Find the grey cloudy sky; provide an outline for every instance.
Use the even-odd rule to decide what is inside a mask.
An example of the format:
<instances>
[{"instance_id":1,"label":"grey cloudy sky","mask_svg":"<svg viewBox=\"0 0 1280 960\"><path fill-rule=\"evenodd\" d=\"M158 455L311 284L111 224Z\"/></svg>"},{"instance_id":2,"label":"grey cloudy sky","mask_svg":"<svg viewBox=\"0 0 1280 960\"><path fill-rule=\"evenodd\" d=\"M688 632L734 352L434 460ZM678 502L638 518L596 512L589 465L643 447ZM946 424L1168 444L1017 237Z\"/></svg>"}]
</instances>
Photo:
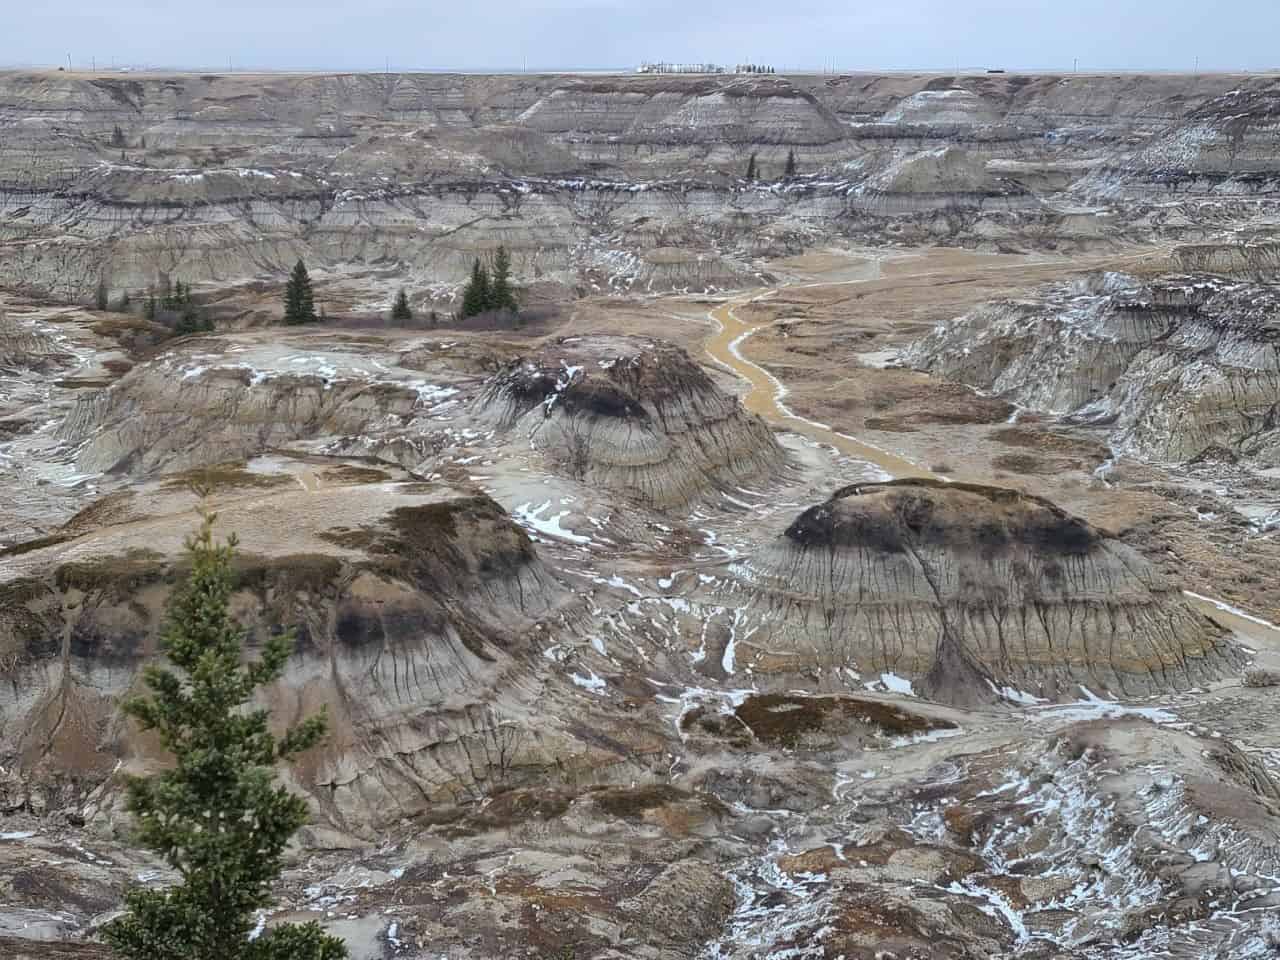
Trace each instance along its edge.
<instances>
[{"instance_id":1,"label":"grey cloudy sky","mask_svg":"<svg viewBox=\"0 0 1280 960\"><path fill-rule=\"evenodd\" d=\"M388 58L394 69L462 69L622 67L647 59L708 60L731 64L748 58L782 67L861 69L987 67L1069 69L1077 56L1083 69L1191 69L1199 56L1201 69L1280 69L1280 0L844 0L632 0L450 0L0 0L5 9L0 61L8 65L65 64L69 53L76 67L96 63L225 68L227 64L285 69L381 69Z\"/></svg>"}]
</instances>

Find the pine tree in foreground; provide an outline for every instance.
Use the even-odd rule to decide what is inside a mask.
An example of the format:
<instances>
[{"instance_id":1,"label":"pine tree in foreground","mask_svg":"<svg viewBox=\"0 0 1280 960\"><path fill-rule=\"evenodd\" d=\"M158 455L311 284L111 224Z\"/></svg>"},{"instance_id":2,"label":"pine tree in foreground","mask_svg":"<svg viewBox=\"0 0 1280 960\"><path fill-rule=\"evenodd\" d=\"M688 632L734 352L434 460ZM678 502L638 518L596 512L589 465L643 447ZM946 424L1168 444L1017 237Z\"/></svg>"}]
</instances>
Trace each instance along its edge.
<instances>
[{"instance_id":1,"label":"pine tree in foreground","mask_svg":"<svg viewBox=\"0 0 1280 960\"><path fill-rule=\"evenodd\" d=\"M135 888L126 895L126 913L104 926L102 936L123 960L340 960L347 955L342 940L326 935L317 923L276 925L253 938L257 912L271 904L270 885L279 874L287 841L308 820L305 801L272 782L272 768L319 742L327 726L323 714L307 718L278 739L270 733L268 710L246 708L256 689L279 679L293 644L291 634L268 638L256 663L241 663L243 632L230 618L235 537L219 545L213 535L215 515L205 512L199 533L187 541L192 571L171 602L161 646L176 671L152 664L143 675L152 696L128 700L123 707L147 731L154 731L175 762L171 770L128 780L128 808L137 820L139 842L162 855L182 881L167 890Z\"/></svg>"},{"instance_id":2,"label":"pine tree in foreground","mask_svg":"<svg viewBox=\"0 0 1280 960\"><path fill-rule=\"evenodd\" d=\"M750 156L745 178L748 181L755 181L758 175L756 154L752 153Z\"/></svg>"},{"instance_id":3,"label":"pine tree in foreground","mask_svg":"<svg viewBox=\"0 0 1280 960\"><path fill-rule=\"evenodd\" d=\"M785 177L793 177L796 173L796 161L794 149L790 149L788 153L784 174Z\"/></svg>"},{"instance_id":4,"label":"pine tree in foreground","mask_svg":"<svg viewBox=\"0 0 1280 960\"><path fill-rule=\"evenodd\" d=\"M408 301L407 295L405 290L401 287L394 301L391 311L391 319L395 321L410 321L413 317L413 313Z\"/></svg>"},{"instance_id":5,"label":"pine tree in foreground","mask_svg":"<svg viewBox=\"0 0 1280 960\"><path fill-rule=\"evenodd\" d=\"M284 321L288 324L300 324L316 322L318 319L315 308L313 291L308 272L303 261L299 258L286 285Z\"/></svg>"},{"instance_id":6,"label":"pine tree in foreground","mask_svg":"<svg viewBox=\"0 0 1280 960\"><path fill-rule=\"evenodd\" d=\"M98 311L107 311L109 304L109 290L107 281L104 277L99 280L95 293L95 306Z\"/></svg>"}]
</instances>

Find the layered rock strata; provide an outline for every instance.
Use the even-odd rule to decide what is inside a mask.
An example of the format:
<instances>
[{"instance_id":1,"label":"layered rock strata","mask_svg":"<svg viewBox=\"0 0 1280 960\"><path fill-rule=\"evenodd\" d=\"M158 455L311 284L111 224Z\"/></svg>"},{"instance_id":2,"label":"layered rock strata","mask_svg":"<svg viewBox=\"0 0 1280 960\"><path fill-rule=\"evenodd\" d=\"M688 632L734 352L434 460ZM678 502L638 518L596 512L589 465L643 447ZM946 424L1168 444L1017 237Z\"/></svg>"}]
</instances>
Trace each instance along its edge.
<instances>
[{"instance_id":1,"label":"layered rock strata","mask_svg":"<svg viewBox=\"0 0 1280 960\"><path fill-rule=\"evenodd\" d=\"M1115 233L1115 222L1151 222L1189 240L1250 214L1230 201L1270 195L1267 148L1275 81L1265 77L625 77L389 75L98 77L11 73L0 75L0 234L7 247L0 280L66 299L88 298L105 275L113 292L140 291L163 275L219 284L282 276L300 254L315 267L346 275L390 265L415 283L457 284L477 256L505 244L521 277L654 290L721 287L752 274L751 257L789 254L836 237L1053 245L1096 243ZM1153 189L1162 199L1173 184L1179 195L1212 203L1214 215L1151 211ZM698 253L679 271L655 269L671 247ZM761 180L741 179L753 154ZM799 175L782 175L795 153Z\"/></svg>"},{"instance_id":2,"label":"layered rock strata","mask_svg":"<svg viewBox=\"0 0 1280 960\"><path fill-rule=\"evenodd\" d=\"M134 368L109 387L81 397L57 427L60 439L77 450L77 464L83 472L141 476L245 459L292 442L324 438L364 438L368 449L413 467L431 452L428 434L441 426L431 420L461 403L461 386L479 379L434 358L429 350L419 357L410 342L398 352L390 345L339 334L319 340L272 337L235 343L224 337L190 341ZM430 377L410 365L421 361L435 368Z\"/></svg>"},{"instance_id":3,"label":"layered rock strata","mask_svg":"<svg viewBox=\"0 0 1280 960\"><path fill-rule=\"evenodd\" d=\"M530 445L542 452L552 470L658 507L676 506L763 476L772 476L784 467L784 455L768 426L720 388L679 348L655 339L598 336L566 338L535 355L517 360L490 381L476 402L476 411L500 429L527 437Z\"/></svg>"},{"instance_id":4,"label":"layered rock strata","mask_svg":"<svg viewBox=\"0 0 1280 960\"><path fill-rule=\"evenodd\" d=\"M848 486L800 515L782 536L742 568L751 590L750 619L760 627L739 642L735 660L757 673L799 674L816 668L846 683L864 674L892 674L935 699L966 704L1000 696L1076 697L1081 686L1101 694L1131 695L1196 686L1237 667L1242 658L1220 629L1198 613L1133 550L1039 498L999 488L924 480Z\"/></svg>"},{"instance_id":5,"label":"layered rock strata","mask_svg":"<svg viewBox=\"0 0 1280 960\"><path fill-rule=\"evenodd\" d=\"M538 621L564 608L568 596L538 558L528 537L485 495L419 483L342 484L305 492L285 476L283 485L247 490L220 503L219 530L241 539L233 611L247 631L250 654L258 638L286 629L296 630L297 645L283 676L263 699L279 721L325 706L331 719L331 737L294 770L298 786L311 793L326 819L358 830L414 812L435 800L461 798L519 778L547 762L550 743L565 757L585 750L563 746L564 733L526 721L528 689L512 686L511 676L530 649L529 634ZM133 770L152 762L155 745L134 733L118 707L156 653L166 599L183 568L182 539L196 520L186 511L106 526L49 547L31 543L6 555L0 567L0 665L6 678L0 698L0 755L15 778L4 781L5 807L32 804L47 791L92 789L122 764Z\"/></svg>"},{"instance_id":6,"label":"layered rock strata","mask_svg":"<svg viewBox=\"0 0 1280 960\"><path fill-rule=\"evenodd\" d=\"M1125 275L1107 274L1050 287L1034 299L994 302L941 326L907 353L907 361L916 367L997 394L1029 408L1069 417L1076 422L1106 426L1114 449L1160 461L1186 461L1215 446L1264 466L1280 465L1280 300L1272 287L1205 276L1168 276L1145 282Z\"/></svg>"}]
</instances>

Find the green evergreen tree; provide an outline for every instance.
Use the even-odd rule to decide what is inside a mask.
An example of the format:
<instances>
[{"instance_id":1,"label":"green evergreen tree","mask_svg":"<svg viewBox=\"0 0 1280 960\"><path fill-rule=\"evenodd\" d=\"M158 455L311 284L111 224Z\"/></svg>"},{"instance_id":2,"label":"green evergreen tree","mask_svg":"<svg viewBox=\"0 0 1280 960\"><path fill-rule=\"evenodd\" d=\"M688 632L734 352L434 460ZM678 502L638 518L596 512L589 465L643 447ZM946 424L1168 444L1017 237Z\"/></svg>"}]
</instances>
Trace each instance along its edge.
<instances>
[{"instance_id":1,"label":"green evergreen tree","mask_svg":"<svg viewBox=\"0 0 1280 960\"><path fill-rule=\"evenodd\" d=\"M286 285L284 321L288 324L300 324L316 322L318 319L315 308L313 291L309 275L303 261L299 258Z\"/></svg>"},{"instance_id":2,"label":"green evergreen tree","mask_svg":"<svg viewBox=\"0 0 1280 960\"><path fill-rule=\"evenodd\" d=\"M117 302L116 310L122 313L126 313L130 311L132 303L131 298L127 290L122 292Z\"/></svg>"},{"instance_id":3,"label":"green evergreen tree","mask_svg":"<svg viewBox=\"0 0 1280 960\"><path fill-rule=\"evenodd\" d=\"M125 960L341 960L347 953L341 941L325 934L317 923L277 925L251 939L256 913L271 905L270 884L279 875L288 839L308 820L305 801L272 781L272 768L318 743L327 728L323 713L302 721L277 739L269 730L269 711L248 708L255 690L281 677L294 640L288 633L268 638L256 663L241 663L244 632L230 617L235 537L219 545L212 534L216 515L205 511L199 533L188 540L191 574L171 600L161 646L176 671L159 665L147 666L143 676L152 696L125 701L124 709L146 731L154 731L175 760L173 767L153 775L128 779L128 808L136 819L138 841L163 856L182 881L165 891L136 887L126 894L126 913L102 927L103 938Z\"/></svg>"},{"instance_id":4,"label":"green evergreen tree","mask_svg":"<svg viewBox=\"0 0 1280 960\"><path fill-rule=\"evenodd\" d=\"M99 281L95 293L95 305L97 310L104 311L108 309L109 303L109 291L107 279L103 276Z\"/></svg>"},{"instance_id":5,"label":"green evergreen tree","mask_svg":"<svg viewBox=\"0 0 1280 960\"><path fill-rule=\"evenodd\" d=\"M110 143L112 147L120 148L126 146L125 136L121 127L117 123L113 130Z\"/></svg>"},{"instance_id":6,"label":"green evergreen tree","mask_svg":"<svg viewBox=\"0 0 1280 960\"><path fill-rule=\"evenodd\" d=\"M405 290L401 287L394 301L391 312L391 319L395 321L408 321L413 319L413 313L408 301L407 295Z\"/></svg>"},{"instance_id":7,"label":"green evergreen tree","mask_svg":"<svg viewBox=\"0 0 1280 960\"><path fill-rule=\"evenodd\" d=\"M489 308L495 310L506 310L518 313L518 304L510 281L511 267L510 257L504 246L500 245L495 254L493 264L492 279L489 292Z\"/></svg>"},{"instance_id":8,"label":"green evergreen tree","mask_svg":"<svg viewBox=\"0 0 1280 960\"><path fill-rule=\"evenodd\" d=\"M784 174L785 177L792 177L796 175L796 161L794 149L790 149L788 153Z\"/></svg>"},{"instance_id":9,"label":"green evergreen tree","mask_svg":"<svg viewBox=\"0 0 1280 960\"><path fill-rule=\"evenodd\" d=\"M745 177L746 181L755 181L758 175L757 164L757 155L753 152L750 156Z\"/></svg>"},{"instance_id":10,"label":"green evergreen tree","mask_svg":"<svg viewBox=\"0 0 1280 960\"><path fill-rule=\"evenodd\" d=\"M159 308L154 286L148 286L148 295L144 307L144 316L147 321L153 322L157 319L158 306Z\"/></svg>"},{"instance_id":11,"label":"green evergreen tree","mask_svg":"<svg viewBox=\"0 0 1280 960\"><path fill-rule=\"evenodd\" d=\"M478 258L474 262L471 278L464 292L462 307L462 315L464 319L478 315L488 310L491 298L491 292L488 272Z\"/></svg>"},{"instance_id":12,"label":"green evergreen tree","mask_svg":"<svg viewBox=\"0 0 1280 960\"><path fill-rule=\"evenodd\" d=\"M195 333L205 329L205 322L197 305L191 301L188 293L180 306L179 318L175 327L175 332L182 335Z\"/></svg>"},{"instance_id":13,"label":"green evergreen tree","mask_svg":"<svg viewBox=\"0 0 1280 960\"><path fill-rule=\"evenodd\" d=\"M171 281L169 277L164 275L161 286L162 294L160 301L160 306L163 310L174 311L180 311L189 299L189 289L181 280Z\"/></svg>"},{"instance_id":14,"label":"green evergreen tree","mask_svg":"<svg viewBox=\"0 0 1280 960\"><path fill-rule=\"evenodd\" d=\"M433 328L437 326L439 322L437 311L433 310L430 311L428 320L429 326Z\"/></svg>"}]
</instances>

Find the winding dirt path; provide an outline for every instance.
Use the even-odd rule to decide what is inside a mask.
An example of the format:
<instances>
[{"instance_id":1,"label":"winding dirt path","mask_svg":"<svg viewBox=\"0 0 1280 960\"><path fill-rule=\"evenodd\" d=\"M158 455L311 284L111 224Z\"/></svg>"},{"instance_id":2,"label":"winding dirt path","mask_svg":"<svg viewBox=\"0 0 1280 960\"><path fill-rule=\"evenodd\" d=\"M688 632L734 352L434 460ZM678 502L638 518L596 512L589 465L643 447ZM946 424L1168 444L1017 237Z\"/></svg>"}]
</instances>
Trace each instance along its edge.
<instances>
[{"instance_id":1,"label":"winding dirt path","mask_svg":"<svg viewBox=\"0 0 1280 960\"><path fill-rule=\"evenodd\" d=\"M774 321L745 322L735 313L738 308L791 289L844 286L877 283L914 282L933 277L940 282L961 270L969 274L1021 270L1060 262L1021 259L1011 263L1007 257L994 258L991 264L957 263L948 249L892 262L891 270L885 271L883 261L868 258L858 270L859 275L851 279L795 283L754 291L726 302L708 313L718 329L705 343L706 353L718 364L735 373L749 384L749 390L741 399L746 408L769 422L834 448L851 457L873 464L894 478L936 476L930 470L896 453L866 442L795 414L785 404L788 387L763 367L746 358L740 347L754 334ZM1219 601L1194 594L1186 594L1189 603L1214 620L1268 650L1280 662L1280 627ZM1105 267L1112 269L1161 255L1156 249L1119 257L1084 259L1063 265L1080 271Z\"/></svg>"},{"instance_id":2,"label":"winding dirt path","mask_svg":"<svg viewBox=\"0 0 1280 960\"><path fill-rule=\"evenodd\" d=\"M836 431L829 426L796 415L784 402L788 388L764 368L745 357L740 346L756 332L771 325L772 321L744 322L735 311L740 307L792 289L877 284L917 283L922 279L947 277L962 271L966 274L1026 270L1035 266L1061 265L1070 269L1088 269L1091 264L990 255L990 263L982 263L983 256L943 248L888 261L870 258L852 264L853 278L800 282L754 291L714 308L708 315L719 327L704 345L708 356L749 383L750 389L742 399L744 406L770 423L787 428L848 455L874 464L894 478L936 476L926 468L894 452Z\"/></svg>"},{"instance_id":3,"label":"winding dirt path","mask_svg":"<svg viewBox=\"0 0 1280 960\"><path fill-rule=\"evenodd\" d=\"M718 331L707 341L706 350L713 360L731 370L749 383L750 389L742 399L744 406L771 423L785 427L857 459L873 463L893 477L933 476L930 472L901 456L834 430L828 426L798 416L785 406L786 387L764 368L747 359L740 351L739 346L755 332L767 326L769 321L752 324L742 321L735 311L736 307L773 295L774 290L729 302L711 311L710 316L719 326Z\"/></svg>"}]
</instances>

